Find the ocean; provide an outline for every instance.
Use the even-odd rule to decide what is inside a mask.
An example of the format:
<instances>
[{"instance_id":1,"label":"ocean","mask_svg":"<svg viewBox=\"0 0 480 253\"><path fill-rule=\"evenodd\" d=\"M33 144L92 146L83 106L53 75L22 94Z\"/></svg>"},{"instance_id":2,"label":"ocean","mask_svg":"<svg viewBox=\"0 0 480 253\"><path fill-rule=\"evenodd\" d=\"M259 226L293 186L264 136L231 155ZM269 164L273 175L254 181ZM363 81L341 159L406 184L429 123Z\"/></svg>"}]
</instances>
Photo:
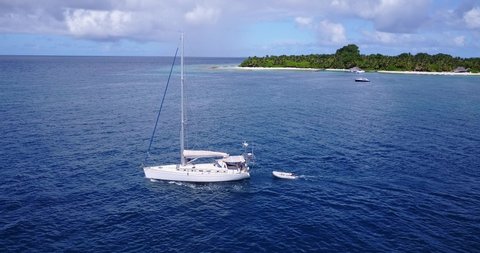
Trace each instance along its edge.
<instances>
[{"instance_id":1,"label":"ocean","mask_svg":"<svg viewBox=\"0 0 480 253\"><path fill-rule=\"evenodd\" d=\"M233 67L241 62L241 58L186 58L187 147L241 153L243 140L249 142L256 156L250 179L236 182L200 184L146 180L141 168L141 164L174 163L179 162L179 67L175 67L149 158L145 158L172 59L168 57L82 57L0 56L0 252L402 252L480 252L480 78L471 76L436 76L364 73L371 83L354 83L355 74L320 71L240 70ZM296 181L272 178L272 170L291 171L301 176Z\"/></svg>"}]
</instances>

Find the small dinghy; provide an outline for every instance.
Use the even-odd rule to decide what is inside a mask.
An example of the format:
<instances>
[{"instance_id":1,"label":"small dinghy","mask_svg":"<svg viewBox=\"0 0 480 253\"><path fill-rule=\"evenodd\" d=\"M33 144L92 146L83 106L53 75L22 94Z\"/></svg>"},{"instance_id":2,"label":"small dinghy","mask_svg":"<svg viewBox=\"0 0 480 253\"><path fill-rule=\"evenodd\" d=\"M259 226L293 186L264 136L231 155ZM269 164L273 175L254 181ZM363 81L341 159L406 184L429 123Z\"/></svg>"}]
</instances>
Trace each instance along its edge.
<instances>
[{"instance_id":1,"label":"small dinghy","mask_svg":"<svg viewBox=\"0 0 480 253\"><path fill-rule=\"evenodd\" d=\"M283 179L296 179L299 177L297 176L292 173L287 172L273 171L272 173L274 177L280 178Z\"/></svg>"}]
</instances>

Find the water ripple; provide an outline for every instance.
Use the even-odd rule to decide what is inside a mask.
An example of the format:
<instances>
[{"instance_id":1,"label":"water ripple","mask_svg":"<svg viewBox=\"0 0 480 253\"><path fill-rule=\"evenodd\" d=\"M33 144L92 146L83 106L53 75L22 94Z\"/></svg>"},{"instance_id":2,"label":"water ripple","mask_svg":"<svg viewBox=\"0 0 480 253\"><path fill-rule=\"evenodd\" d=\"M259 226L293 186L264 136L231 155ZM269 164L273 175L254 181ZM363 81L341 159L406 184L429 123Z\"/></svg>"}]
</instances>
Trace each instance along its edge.
<instances>
[{"instance_id":1,"label":"water ripple","mask_svg":"<svg viewBox=\"0 0 480 253\"><path fill-rule=\"evenodd\" d=\"M240 59L192 59L188 82L188 144L196 147L221 149L233 153L241 152L242 140L253 141L257 159L249 180L215 184L197 184L146 180L139 166L143 160L161 92L167 77L170 59L150 57L0 57L0 67L7 72L0 81L0 134L0 249L4 252L53 252L57 251L150 252L375 252L380 251L421 252L476 252L480 247L479 133L480 91L475 78L454 77L386 75L368 73L371 85L355 85L351 74L320 72L255 72L211 69L209 64L236 64ZM152 151L152 159L158 162L178 162L178 82L171 87ZM288 170L300 175L298 180L280 180L272 177L271 170Z\"/></svg>"}]
</instances>

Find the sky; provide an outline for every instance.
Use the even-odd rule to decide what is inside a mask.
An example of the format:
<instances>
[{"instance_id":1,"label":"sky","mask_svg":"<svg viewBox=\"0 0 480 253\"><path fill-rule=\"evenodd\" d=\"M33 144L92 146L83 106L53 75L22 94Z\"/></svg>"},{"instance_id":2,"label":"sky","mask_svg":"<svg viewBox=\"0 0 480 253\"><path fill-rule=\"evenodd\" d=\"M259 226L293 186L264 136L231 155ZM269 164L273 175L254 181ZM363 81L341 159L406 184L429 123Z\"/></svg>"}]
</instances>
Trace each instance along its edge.
<instances>
[{"instance_id":1,"label":"sky","mask_svg":"<svg viewBox=\"0 0 480 253\"><path fill-rule=\"evenodd\" d=\"M169 0L0 0L0 55L58 55L167 56L174 54L181 32L185 32L185 54L189 56L228 57L305 54L330 54L349 43L358 45L362 54L378 53L388 55L396 55L406 52L414 54L421 52L432 54L443 53L461 57L480 57L480 0L282 0Z\"/></svg>"}]
</instances>

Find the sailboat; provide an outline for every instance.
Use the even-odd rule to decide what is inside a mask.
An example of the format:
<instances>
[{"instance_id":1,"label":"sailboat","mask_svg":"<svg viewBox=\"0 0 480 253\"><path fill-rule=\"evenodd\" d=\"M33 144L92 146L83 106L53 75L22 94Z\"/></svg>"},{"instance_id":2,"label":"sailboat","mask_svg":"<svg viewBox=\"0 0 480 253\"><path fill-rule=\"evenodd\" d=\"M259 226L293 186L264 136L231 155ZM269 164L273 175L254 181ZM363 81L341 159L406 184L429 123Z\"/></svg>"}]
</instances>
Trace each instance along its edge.
<instances>
[{"instance_id":1,"label":"sailboat","mask_svg":"<svg viewBox=\"0 0 480 253\"><path fill-rule=\"evenodd\" d=\"M146 178L153 180L184 181L182 182L221 182L241 180L246 179L250 177L248 162L253 158L253 154L245 152L248 145L245 141L243 144L245 151L243 155L233 155L223 152L204 150L191 150L185 149L185 126L184 103L184 36L182 32L181 37L181 76L180 80L181 85L180 94L181 111L180 138L180 164L155 165L142 167ZM196 163L199 160L211 159L212 161L201 163Z\"/></svg>"}]
</instances>

